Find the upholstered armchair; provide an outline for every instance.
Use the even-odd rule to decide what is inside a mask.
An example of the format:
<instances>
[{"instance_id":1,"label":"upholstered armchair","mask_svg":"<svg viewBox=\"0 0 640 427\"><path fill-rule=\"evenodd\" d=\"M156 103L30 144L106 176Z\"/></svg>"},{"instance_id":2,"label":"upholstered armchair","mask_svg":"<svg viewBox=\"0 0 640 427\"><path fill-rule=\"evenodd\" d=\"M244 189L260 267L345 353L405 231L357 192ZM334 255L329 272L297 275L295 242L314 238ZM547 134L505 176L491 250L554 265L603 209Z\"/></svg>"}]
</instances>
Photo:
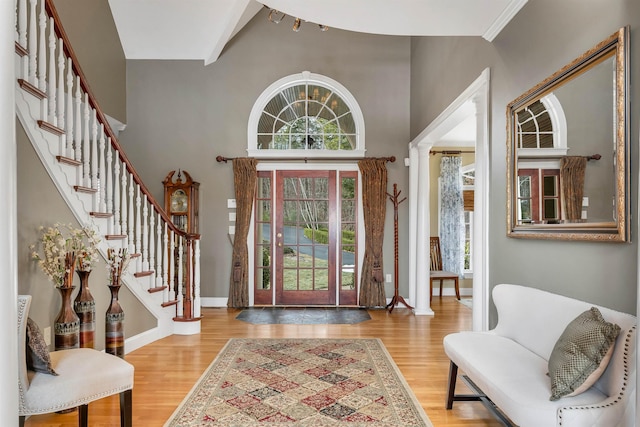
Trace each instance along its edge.
<instances>
[{"instance_id":1,"label":"upholstered armchair","mask_svg":"<svg viewBox=\"0 0 640 427\"><path fill-rule=\"evenodd\" d=\"M115 394L120 394L120 427L132 427L132 392L134 377L134 367L123 359L94 349L83 348L55 351L50 353L50 367L56 374L27 370L27 330L28 316L31 300L31 295L21 295L18 299L19 381L19 405L20 427L24 425L26 416L60 411L78 407L79 426L88 426L88 403Z\"/></svg>"}]
</instances>

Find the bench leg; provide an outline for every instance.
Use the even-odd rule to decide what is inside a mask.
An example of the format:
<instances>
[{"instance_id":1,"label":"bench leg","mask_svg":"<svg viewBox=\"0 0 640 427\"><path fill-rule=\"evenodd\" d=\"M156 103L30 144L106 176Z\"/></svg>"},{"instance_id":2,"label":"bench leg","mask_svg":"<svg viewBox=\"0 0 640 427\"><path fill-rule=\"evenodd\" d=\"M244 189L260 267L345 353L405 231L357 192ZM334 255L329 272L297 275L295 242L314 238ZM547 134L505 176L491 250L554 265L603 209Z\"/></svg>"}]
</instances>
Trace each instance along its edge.
<instances>
[{"instance_id":1,"label":"bench leg","mask_svg":"<svg viewBox=\"0 0 640 427\"><path fill-rule=\"evenodd\" d=\"M132 389L129 389L120 393L120 415L121 421L120 423L121 427L132 427Z\"/></svg>"},{"instance_id":2,"label":"bench leg","mask_svg":"<svg viewBox=\"0 0 640 427\"><path fill-rule=\"evenodd\" d=\"M450 361L449 379L447 396L446 409L452 409L455 393L455 389L457 377L458 367L454 362Z\"/></svg>"}]
</instances>

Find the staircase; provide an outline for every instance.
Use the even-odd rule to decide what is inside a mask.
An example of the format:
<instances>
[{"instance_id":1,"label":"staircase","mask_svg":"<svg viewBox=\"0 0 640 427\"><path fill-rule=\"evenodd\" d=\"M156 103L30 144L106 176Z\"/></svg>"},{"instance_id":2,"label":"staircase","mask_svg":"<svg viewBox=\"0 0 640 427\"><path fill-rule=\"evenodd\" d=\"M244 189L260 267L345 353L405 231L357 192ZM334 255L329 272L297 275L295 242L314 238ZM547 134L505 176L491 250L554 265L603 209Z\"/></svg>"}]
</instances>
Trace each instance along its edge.
<instances>
[{"instance_id":1,"label":"staircase","mask_svg":"<svg viewBox=\"0 0 640 427\"><path fill-rule=\"evenodd\" d=\"M173 334L195 334L200 332L200 270L199 235L184 233L176 227L145 186L123 150L91 91L68 40L51 0L16 0L15 70L16 80L16 114L55 185L80 224L93 227L102 237L98 250L106 260L108 248L127 248L133 259L122 281L158 321L158 327L145 339L149 342Z\"/></svg>"}]
</instances>

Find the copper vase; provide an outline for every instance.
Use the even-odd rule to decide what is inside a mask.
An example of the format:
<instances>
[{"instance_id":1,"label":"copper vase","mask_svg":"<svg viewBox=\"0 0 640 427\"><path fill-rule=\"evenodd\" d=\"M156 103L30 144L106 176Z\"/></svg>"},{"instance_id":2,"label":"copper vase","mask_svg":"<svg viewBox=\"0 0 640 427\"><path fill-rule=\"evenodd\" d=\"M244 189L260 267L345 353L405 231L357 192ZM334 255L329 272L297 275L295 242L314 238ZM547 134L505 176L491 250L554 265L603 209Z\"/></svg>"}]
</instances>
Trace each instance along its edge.
<instances>
[{"instance_id":1,"label":"copper vase","mask_svg":"<svg viewBox=\"0 0 640 427\"><path fill-rule=\"evenodd\" d=\"M106 313L105 324L105 352L119 357L124 358L124 312L118 300L118 294L120 287L119 282L113 282L118 285L108 285L111 293L111 301Z\"/></svg>"},{"instance_id":2,"label":"copper vase","mask_svg":"<svg viewBox=\"0 0 640 427\"><path fill-rule=\"evenodd\" d=\"M73 308L72 298L71 300L72 293L75 288L74 286L61 286L57 288L60 293L62 302L60 310L54 322L54 331L55 351L59 350L70 349L79 347L79 340L80 320ZM70 275L74 274L71 271Z\"/></svg>"}]
</instances>

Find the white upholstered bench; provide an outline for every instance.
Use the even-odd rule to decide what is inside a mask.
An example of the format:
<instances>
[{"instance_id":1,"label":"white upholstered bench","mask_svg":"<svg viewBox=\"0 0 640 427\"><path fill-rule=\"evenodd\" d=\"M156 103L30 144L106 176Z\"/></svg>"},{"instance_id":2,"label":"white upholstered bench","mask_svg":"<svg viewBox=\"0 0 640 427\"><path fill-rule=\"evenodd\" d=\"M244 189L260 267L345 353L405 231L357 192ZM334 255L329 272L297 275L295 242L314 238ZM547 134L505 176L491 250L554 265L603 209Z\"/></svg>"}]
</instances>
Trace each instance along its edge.
<instances>
[{"instance_id":1,"label":"white upholstered bench","mask_svg":"<svg viewBox=\"0 0 640 427\"><path fill-rule=\"evenodd\" d=\"M636 362L636 317L582 301L524 286L502 284L495 287L492 294L498 313L498 322L495 328L486 332L460 332L447 335L444 340L444 350L451 361L447 407L451 409L454 401L480 400L507 423L514 423L521 427L572 426L631 427L635 425ZM621 328L613 345L613 352L605 370L592 387L572 397L564 396L552 401L548 361L560 337L574 318L596 306L606 321L617 325ZM455 395L455 386L459 368L464 373L463 377L475 393L468 395Z\"/></svg>"}]
</instances>

